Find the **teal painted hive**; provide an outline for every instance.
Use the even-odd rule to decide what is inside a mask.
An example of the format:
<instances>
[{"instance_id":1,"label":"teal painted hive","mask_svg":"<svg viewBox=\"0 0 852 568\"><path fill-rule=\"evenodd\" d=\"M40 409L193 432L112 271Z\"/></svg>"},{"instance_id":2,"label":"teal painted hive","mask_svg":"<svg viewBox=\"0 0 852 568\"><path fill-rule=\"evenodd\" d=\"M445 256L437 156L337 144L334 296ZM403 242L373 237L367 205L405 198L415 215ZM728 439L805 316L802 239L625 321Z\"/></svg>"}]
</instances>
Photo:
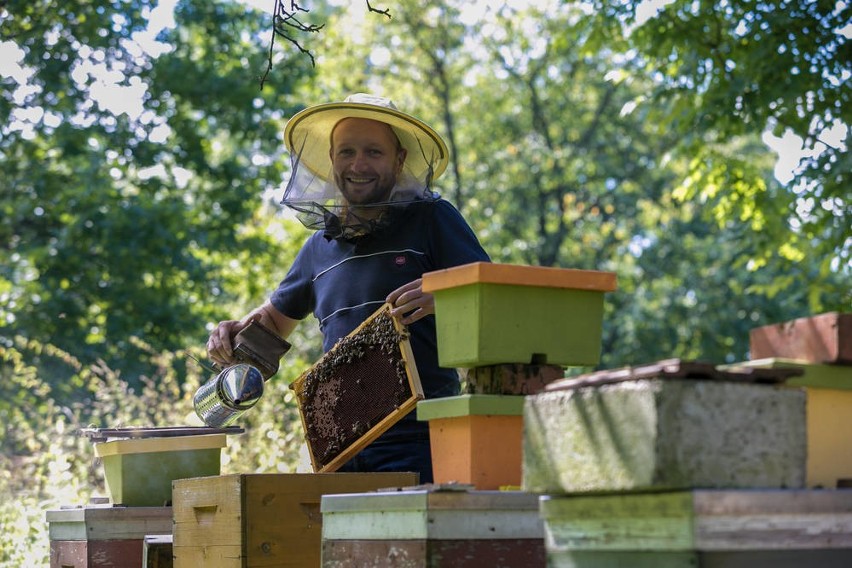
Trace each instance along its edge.
<instances>
[{"instance_id":1,"label":"teal painted hive","mask_svg":"<svg viewBox=\"0 0 852 568\"><path fill-rule=\"evenodd\" d=\"M615 273L606 272L488 263L480 262L428 273L423 275L423 291L434 294L439 364L445 367L476 367L508 363L561 365L568 366L597 364L600 358L604 293L615 290Z\"/></svg>"},{"instance_id":2,"label":"teal painted hive","mask_svg":"<svg viewBox=\"0 0 852 568\"><path fill-rule=\"evenodd\" d=\"M226 446L226 434L205 435L113 440L95 444L95 452L103 461L107 489L112 503L133 506L160 507L172 501L172 480L219 475L221 464L221 448Z\"/></svg>"}]
</instances>

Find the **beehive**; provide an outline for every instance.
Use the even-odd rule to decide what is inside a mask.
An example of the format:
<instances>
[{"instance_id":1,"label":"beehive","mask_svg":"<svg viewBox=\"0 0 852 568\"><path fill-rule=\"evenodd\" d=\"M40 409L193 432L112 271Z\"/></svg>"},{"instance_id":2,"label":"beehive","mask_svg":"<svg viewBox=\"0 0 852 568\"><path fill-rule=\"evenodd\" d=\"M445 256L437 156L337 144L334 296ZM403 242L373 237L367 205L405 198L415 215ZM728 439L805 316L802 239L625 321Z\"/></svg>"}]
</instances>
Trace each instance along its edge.
<instances>
[{"instance_id":1,"label":"beehive","mask_svg":"<svg viewBox=\"0 0 852 568\"><path fill-rule=\"evenodd\" d=\"M580 496L549 495L540 497L540 513L544 523L548 568L607 568L626 565L632 568L708 568L712 567L739 568L767 567L780 568L818 567L823 568L846 568L852 565L852 491L777 490L704 490Z\"/></svg>"},{"instance_id":2,"label":"beehive","mask_svg":"<svg viewBox=\"0 0 852 568\"><path fill-rule=\"evenodd\" d=\"M471 485L479 490L493 490L521 486L523 414L524 397L515 395L462 395L421 401L417 408L418 419L428 421L430 436L434 479L436 483L449 483L454 482Z\"/></svg>"},{"instance_id":3,"label":"beehive","mask_svg":"<svg viewBox=\"0 0 852 568\"><path fill-rule=\"evenodd\" d=\"M439 364L443 367L477 367L509 363L544 365L593 365L599 363L601 347L604 293L615 290L615 273L607 272L478 262L423 274L423 290L434 294Z\"/></svg>"},{"instance_id":4,"label":"beehive","mask_svg":"<svg viewBox=\"0 0 852 568\"><path fill-rule=\"evenodd\" d=\"M543 528L539 515L537 495L516 491L469 491L462 487L436 485L402 491L367 494L327 495L322 498L323 530L323 568L388 567L474 568L484 567L519 568L545 567Z\"/></svg>"},{"instance_id":5,"label":"beehive","mask_svg":"<svg viewBox=\"0 0 852 568\"><path fill-rule=\"evenodd\" d=\"M321 536L323 520L320 510L321 496L328 494L362 493L380 489L409 487L417 483L417 473L286 473L282 474L236 474L175 481L173 485L173 509L174 513L173 546L175 568L249 568L276 567L310 568L320 566Z\"/></svg>"},{"instance_id":6,"label":"beehive","mask_svg":"<svg viewBox=\"0 0 852 568\"><path fill-rule=\"evenodd\" d=\"M225 433L155 438L121 439L94 444L96 455L103 460L106 485L113 503L131 506L145 506L154 507L166 505L171 501L171 483L176 479L218 475L220 471L221 449L227 445Z\"/></svg>"},{"instance_id":7,"label":"beehive","mask_svg":"<svg viewBox=\"0 0 852 568\"><path fill-rule=\"evenodd\" d=\"M143 568L144 539L151 535L170 535L172 531L172 507L129 507L105 505L88 505L46 511L50 544L50 568L86 568L98 566L121 566L125 568Z\"/></svg>"}]
</instances>

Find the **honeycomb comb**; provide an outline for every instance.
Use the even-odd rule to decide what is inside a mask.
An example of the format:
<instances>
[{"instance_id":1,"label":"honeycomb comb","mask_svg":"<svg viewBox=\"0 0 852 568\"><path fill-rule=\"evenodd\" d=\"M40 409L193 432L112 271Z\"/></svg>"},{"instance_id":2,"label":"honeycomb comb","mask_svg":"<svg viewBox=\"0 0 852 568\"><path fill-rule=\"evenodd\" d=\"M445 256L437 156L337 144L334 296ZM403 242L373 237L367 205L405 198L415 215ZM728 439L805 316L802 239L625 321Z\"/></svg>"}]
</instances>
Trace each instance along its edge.
<instances>
[{"instance_id":1,"label":"honeycomb comb","mask_svg":"<svg viewBox=\"0 0 852 568\"><path fill-rule=\"evenodd\" d=\"M424 397L409 341L407 329L390 315L390 304L384 304L351 333L342 339L318 361L290 385L296 396L314 472L333 472L416 407L417 401Z\"/></svg>"}]
</instances>

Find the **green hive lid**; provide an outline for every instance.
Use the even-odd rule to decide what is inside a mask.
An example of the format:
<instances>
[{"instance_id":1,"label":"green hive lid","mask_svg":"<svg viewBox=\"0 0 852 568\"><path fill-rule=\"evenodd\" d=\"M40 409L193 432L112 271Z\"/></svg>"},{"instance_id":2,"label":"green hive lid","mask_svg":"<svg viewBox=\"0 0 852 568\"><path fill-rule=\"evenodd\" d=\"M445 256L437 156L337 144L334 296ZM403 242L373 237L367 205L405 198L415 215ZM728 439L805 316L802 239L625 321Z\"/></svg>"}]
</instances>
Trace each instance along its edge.
<instances>
[{"instance_id":1,"label":"green hive lid","mask_svg":"<svg viewBox=\"0 0 852 568\"><path fill-rule=\"evenodd\" d=\"M443 418L451 418L472 415L488 415L519 416L523 414L524 396L518 395L506 395L469 394L463 395L431 399L418 402L417 409L417 420L431 420Z\"/></svg>"},{"instance_id":2,"label":"green hive lid","mask_svg":"<svg viewBox=\"0 0 852 568\"><path fill-rule=\"evenodd\" d=\"M159 452L166 452L223 448L227 445L226 434L211 434L205 435L157 438L121 439L94 444L96 456L103 457L114 455Z\"/></svg>"}]
</instances>

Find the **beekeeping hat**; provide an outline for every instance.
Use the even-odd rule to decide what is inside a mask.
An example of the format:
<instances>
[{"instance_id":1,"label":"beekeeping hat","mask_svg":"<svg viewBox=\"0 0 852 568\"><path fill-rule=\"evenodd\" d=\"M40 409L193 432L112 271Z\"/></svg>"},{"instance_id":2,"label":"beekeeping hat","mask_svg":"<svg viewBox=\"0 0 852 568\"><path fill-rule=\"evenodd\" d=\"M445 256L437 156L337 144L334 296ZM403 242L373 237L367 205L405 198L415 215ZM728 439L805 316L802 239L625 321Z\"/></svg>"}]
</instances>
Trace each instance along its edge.
<instances>
[{"instance_id":1,"label":"beekeeping hat","mask_svg":"<svg viewBox=\"0 0 852 568\"><path fill-rule=\"evenodd\" d=\"M360 93L348 96L343 102L321 104L300 111L289 120L284 129L285 144L290 153L291 172L281 203L293 209L304 225L313 229L325 229L327 235L335 233L337 226L355 233L369 232L376 228L375 219L368 220L358 217L359 209L348 206L335 184L330 153L332 132L340 121L347 118L371 119L388 124L406 151L405 162L387 201L359 208L362 214L366 207L386 208L390 205L402 206L420 200L438 198L431 190L431 183L444 172L448 164L448 150L446 144L435 130L420 120L397 109L390 99L368 94ZM362 220L364 226L356 227Z\"/></svg>"},{"instance_id":2,"label":"beekeeping hat","mask_svg":"<svg viewBox=\"0 0 852 568\"><path fill-rule=\"evenodd\" d=\"M386 123L391 126L402 146L407 150L406 167L418 178L429 170L431 180L437 179L446 169L448 162L448 149L440 135L428 125L416 118L399 110L390 99L363 93L349 95L343 102L321 104L302 110L289 120L284 130L285 142L288 150L299 157L300 164L318 176L328 176L331 171L330 151L332 130L338 122L346 118L364 118Z\"/></svg>"}]
</instances>

